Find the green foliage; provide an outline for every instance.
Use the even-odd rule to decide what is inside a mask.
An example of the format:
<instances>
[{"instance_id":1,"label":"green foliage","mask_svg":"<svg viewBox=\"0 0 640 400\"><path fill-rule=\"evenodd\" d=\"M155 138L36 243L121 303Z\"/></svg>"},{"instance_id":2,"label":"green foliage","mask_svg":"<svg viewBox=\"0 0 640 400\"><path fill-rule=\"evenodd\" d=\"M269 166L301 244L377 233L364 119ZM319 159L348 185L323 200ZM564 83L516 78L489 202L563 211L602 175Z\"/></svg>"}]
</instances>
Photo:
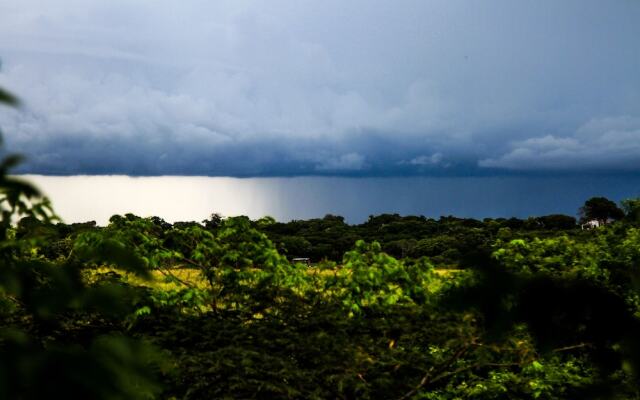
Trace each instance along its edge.
<instances>
[{"instance_id":1,"label":"green foliage","mask_svg":"<svg viewBox=\"0 0 640 400\"><path fill-rule=\"evenodd\" d=\"M632 223L640 223L640 198L636 198L634 199L626 199L621 202L621 207L624 212L626 220Z\"/></svg>"},{"instance_id":2,"label":"green foliage","mask_svg":"<svg viewBox=\"0 0 640 400\"><path fill-rule=\"evenodd\" d=\"M155 349L150 345L118 336L104 336L95 338L90 345L86 347L78 344L57 342L49 343L44 347L21 331L4 329L0 333L0 343L2 347L0 362L0 398L6 399L71 398L116 399L150 399L158 395L161 389L155 379L155 372L150 366L162 364L162 360Z\"/></svg>"},{"instance_id":3,"label":"green foliage","mask_svg":"<svg viewBox=\"0 0 640 400\"><path fill-rule=\"evenodd\" d=\"M106 228L93 227L73 234L72 252L57 264L74 265L77 270L98 270L106 265L120 272L95 274L99 279L87 289L119 287L120 317L114 320L106 311L69 315L64 321L74 327L82 320L98 327L85 338L84 350L92 362L98 362L90 343L111 329L142 337L171 353L175 374L160 373L164 386L161 397L192 398L411 398L450 399L541 398L546 399L579 398L596 389L613 387L628 398L639 398L633 387L635 317L625 311L637 305L631 272L637 264L640 233L636 229L617 225L592 233L572 230L544 235L527 235L490 220L496 238L491 258L483 259L481 251L472 257L469 243L478 243L482 230L475 226L451 230L463 240L468 233L467 248L450 239L447 243L466 255L463 273L439 273L428 258L396 258L384 252L378 242L357 241L338 264L327 260L310 268L290 264L260 229L272 229L274 224L256 224L245 217L220 219L213 228L196 223L168 224L160 219L116 215ZM20 235L28 245L20 252L41 263L52 262L39 252L33 252L33 237L43 226L25 220ZM175 288L143 286L128 275L146 271L172 284ZM138 377L148 396L160 394L150 379L155 369L146 363L149 374ZM185 278L183 271L196 271L203 279L202 283ZM604 368L599 357L603 354L618 361ZM330 228L344 223L330 218L326 222ZM117 302L110 297L108 309L115 311ZM482 275L483 267L495 264L495 269ZM66 324L59 332L77 332ZM74 310L87 310L87 302ZM451 297L460 300L454 308ZM13 315L25 315L19 308Z\"/></svg>"},{"instance_id":4,"label":"green foliage","mask_svg":"<svg viewBox=\"0 0 640 400\"><path fill-rule=\"evenodd\" d=\"M12 94L4 89L0 88L0 103L4 103L9 105L16 106L19 104L19 100Z\"/></svg>"},{"instance_id":5,"label":"green foliage","mask_svg":"<svg viewBox=\"0 0 640 400\"><path fill-rule=\"evenodd\" d=\"M593 241L587 242L579 242L564 235L543 239L535 238L533 240L515 239L503 244L499 240L496 245L497 249L493 252L493 256L503 265L511 271L516 272L532 274L543 272L548 273L553 273L559 276L589 277L595 279L604 280L608 279L608 271L599 267L608 256L598 243Z\"/></svg>"},{"instance_id":6,"label":"green foliage","mask_svg":"<svg viewBox=\"0 0 640 400\"><path fill-rule=\"evenodd\" d=\"M424 304L427 299L429 291L429 286L433 279L433 267L425 258L410 264L397 260L383 252L379 243L375 242L368 244L363 241L358 241L355 245L355 249L345 254L342 267L336 275L336 282L337 292L343 304L350 310L349 315L360 313L363 309L371 307L378 308L387 306L411 304L416 305Z\"/></svg>"},{"instance_id":7,"label":"green foliage","mask_svg":"<svg viewBox=\"0 0 640 400\"><path fill-rule=\"evenodd\" d=\"M504 243L497 241L491 260L478 259L483 267L470 284L457 287L452 293L449 301L459 309L473 308L481 312L488 328L489 337L499 341L510 335L511 329L524 323L542 352L548 354L566 350L578 352L584 356L583 363L594 375L572 391L574 397L584 397L589 394L597 398L616 396L623 398L637 398L638 368L640 361L637 338L640 333L640 322L638 318L638 274L636 250L639 238L637 230L614 226L593 235L583 235L582 239L572 239L565 235L543 239L517 239Z\"/></svg>"},{"instance_id":8,"label":"green foliage","mask_svg":"<svg viewBox=\"0 0 640 400\"><path fill-rule=\"evenodd\" d=\"M585 202L584 206L580 209L581 219L584 222L590 220L596 220L605 222L610 219L618 220L624 217L624 212L612 201L604 197L593 197Z\"/></svg>"}]
</instances>

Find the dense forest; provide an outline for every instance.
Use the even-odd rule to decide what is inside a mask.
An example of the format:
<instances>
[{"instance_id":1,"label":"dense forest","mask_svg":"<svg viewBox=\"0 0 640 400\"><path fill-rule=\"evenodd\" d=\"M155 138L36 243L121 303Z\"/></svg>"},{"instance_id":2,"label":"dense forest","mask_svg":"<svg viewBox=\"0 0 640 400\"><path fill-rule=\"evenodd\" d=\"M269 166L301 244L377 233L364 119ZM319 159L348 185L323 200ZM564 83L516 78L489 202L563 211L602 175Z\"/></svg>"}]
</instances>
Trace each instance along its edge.
<instances>
[{"instance_id":1,"label":"dense forest","mask_svg":"<svg viewBox=\"0 0 640 400\"><path fill-rule=\"evenodd\" d=\"M341 217L329 215L321 219L280 223L268 217L253 221L245 217L222 218L217 214L202 222L167 223L159 217L114 216L104 228L93 223L65 224L56 220L50 209L27 184L5 177L1 278L3 322L0 365L2 398L39 398L47 394L92 398L372 398L479 399L514 398L640 398L636 373L639 330L638 263L640 259L640 199L623 202L624 211L605 198L590 199L581 210L583 220L601 220L605 225L584 230L573 217L557 215L526 219L475 219L374 216L361 225L347 225ZM290 262L299 257L310 258L311 265Z\"/></svg>"},{"instance_id":2,"label":"dense forest","mask_svg":"<svg viewBox=\"0 0 640 400\"><path fill-rule=\"evenodd\" d=\"M436 219L394 215L371 216L364 224L350 225L338 216L284 223L268 218L224 217L214 214L206 221L169 223L158 217L113 216L106 227L94 223L66 224L58 220L52 206L31 184L8 174L20 158L6 155L0 167L0 399L80 398L85 399L335 398L350 399L536 399L640 398L640 199L629 199L620 204L598 197L587 200L579 211L580 221L570 216L554 215L525 219L462 219L449 216ZM0 100L11 103L16 99L0 90ZM295 258L310 258L310 264L291 261Z\"/></svg>"}]
</instances>

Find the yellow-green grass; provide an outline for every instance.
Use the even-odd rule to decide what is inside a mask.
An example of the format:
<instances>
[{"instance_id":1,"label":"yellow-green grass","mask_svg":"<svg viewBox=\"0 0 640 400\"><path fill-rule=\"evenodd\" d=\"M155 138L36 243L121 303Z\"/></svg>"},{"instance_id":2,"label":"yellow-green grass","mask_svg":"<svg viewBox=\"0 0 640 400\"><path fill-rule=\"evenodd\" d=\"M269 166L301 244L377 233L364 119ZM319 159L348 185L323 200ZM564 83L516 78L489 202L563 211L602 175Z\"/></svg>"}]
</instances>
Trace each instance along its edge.
<instances>
[{"instance_id":1,"label":"yellow-green grass","mask_svg":"<svg viewBox=\"0 0 640 400\"><path fill-rule=\"evenodd\" d=\"M464 270L458 269L435 269L434 272L438 275L444 277L451 277L456 275L457 274L464 272Z\"/></svg>"},{"instance_id":2,"label":"yellow-green grass","mask_svg":"<svg viewBox=\"0 0 640 400\"><path fill-rule=\"evenodd\" d=\"M195 287L200 289L204 289L208 288L208 282L200 270L192 268L172 268L150 271L150 275L149 279L145 279L134 274L116 268L104 266L93 270L87 274L87 279L94 282L99 275L111 273L118 273L123 281L131 285L152 288L156 290L179 290L188 287ZM307 269L307 273L321 279L333 276L338 272L339 267L333 268L319 268L311 267ZM435 269L434 272L438 277L447 279L452 278L465 271L456 269ZM430 291L436 291L440 287L442 282L433 282L430 286Z\"/></svg>"},{"instance_id":3,"label":"yellow-green grass","mask_svg":"<svg viewBox=\"0 0 640 400\"><path fill-rule=\"evenodd\" d=\"M120 275L122 280L130 285L137 286L147 287L159 290L176 290L184 288L186 286L194 286L203 289L207 287L208 283L200 270L188 268L177 268L157 270L150 271L150 275L149 279L145 279L134 274L116 268L104 266L93 270L88 274L87 278L91 281L103 274L116 273Z\"/></svg>"}]
</instances>

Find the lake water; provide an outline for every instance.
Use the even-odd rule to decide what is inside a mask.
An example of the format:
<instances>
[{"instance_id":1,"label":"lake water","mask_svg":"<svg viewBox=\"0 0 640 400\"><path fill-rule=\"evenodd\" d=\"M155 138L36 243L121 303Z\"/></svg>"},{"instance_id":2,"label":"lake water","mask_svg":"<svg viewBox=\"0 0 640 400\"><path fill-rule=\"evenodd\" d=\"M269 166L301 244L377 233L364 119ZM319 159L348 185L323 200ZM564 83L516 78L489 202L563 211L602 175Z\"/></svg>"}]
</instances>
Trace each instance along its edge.
<instances>
[{"instance_id":1,"label":"lake water","mask_svg":"<svg viewBox=\"0 0 640 400\"><path fill-rule=\"evenodd\" d=\"M60 177L33 175L23 175L50 197L57 213L68 223L94 220L103 226L111 215L130 212L142 216L159 216L170 222L180 221L201 220L216 212L225 216L246 215L253 218L269 215L280 221L321 217L327 214L343 215L350 224L364 222L370 214L397 213L404 215L423 215L436 218L443 215L480 218L489 217L523 217L556 213L574 215L585 200L593 196L604 196L616 201L631 197L640 197L640 177L480 177L430 178L426 177L380 178L305 177L281 178L174 177L84 176Z\"/></svg>"}]
</instances>

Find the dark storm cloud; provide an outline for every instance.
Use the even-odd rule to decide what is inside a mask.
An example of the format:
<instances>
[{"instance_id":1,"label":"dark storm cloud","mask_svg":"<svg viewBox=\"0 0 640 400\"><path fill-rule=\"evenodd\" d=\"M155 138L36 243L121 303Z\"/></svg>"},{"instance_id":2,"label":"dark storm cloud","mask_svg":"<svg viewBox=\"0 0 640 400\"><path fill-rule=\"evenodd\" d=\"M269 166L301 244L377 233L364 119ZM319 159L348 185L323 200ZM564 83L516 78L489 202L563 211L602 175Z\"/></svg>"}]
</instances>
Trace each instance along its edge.
<instances>
[{"instance_id":1,"label":"dark storm cloud","mask_svg":"<svg viewBox=\"0 0 640 400\"><path fill-rule=\"evenodd\" d=\"M345 2L160 1L118 2L68 0L52 3L30 0L0 5L0 55L3 59L0 84L17 92L25 102L22 110L0 110L0 120L9 148L30 155L23 171L59 174L92 173L231 175L244 176L283 175L457 175L502 173L612 171L632 172L640 167L640 48L636 43L640 33L640 3L631 0L605 3L596 1L466 2L459 1Z\"/></svg>"},{"instance_id":2,"label":"dark storm cloud","mask_svg":"<svg viewBox=\"0 0 640 400\"><path fill-rule=\"evenodd\" d=\"M460 153L455 159L445 159L442 153L433 153L430 143L418 145L412 140L391 139L385 136L369 132L351 134L343 138L314 138L303 140L293 140L286 138L273 138L266 140L259 137L237 141L229 141L221 145L215 141L182 141L169 135L158 134L162 139L136 146L131 144L131 139L126 137L83 137L69 138L52 135L24 149L31 154L19 172L36 173L45 169L50 174L68 175L77 173L98 174L156 175L161 174L177 175L260 176L331 175L357 176L418 175L426 173L436 175L456 175L474 168L475 158ZM8 143L11 148L21 148L15 143Z\"/></svg>"}]
</instances>

